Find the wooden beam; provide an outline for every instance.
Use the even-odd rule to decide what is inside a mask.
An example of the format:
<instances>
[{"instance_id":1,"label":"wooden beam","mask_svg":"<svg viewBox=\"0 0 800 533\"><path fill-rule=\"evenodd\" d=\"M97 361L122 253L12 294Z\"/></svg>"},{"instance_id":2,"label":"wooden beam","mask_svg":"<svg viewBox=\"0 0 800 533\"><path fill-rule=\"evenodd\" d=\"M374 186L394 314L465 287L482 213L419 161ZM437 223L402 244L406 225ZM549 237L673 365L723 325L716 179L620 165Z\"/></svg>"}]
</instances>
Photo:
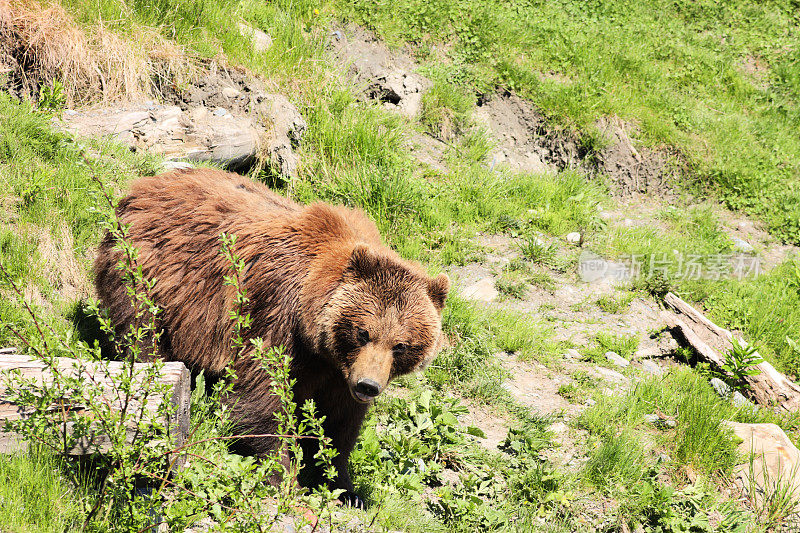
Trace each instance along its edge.
<instances>
[{"instance_id":1,"label":"wooden beam","mask_svg":"<svg viewBox=\"0 0 800 533\"><path fill-rule=\"evenodd\" d=\"M719 327L693 307L673 293L668 293L664 299L665 304L672 312L662 310L661 315L672 328L680 331L689 345L693 347L701 358L720 367L724 364L727 353L732 349L734 336L729 330ZM763 360L756 367L761 373L745 378L751 389L753 398L759 404L766 407L775 407L782 411L794 412L800 409L800 386L778 371L769 363ZM738 342L745 347L749 346L743 339L737 338Z\"/></svg>"},{"instance_id":2,"label":"wooden beam","mask_svg":"<svg viewBox=\"0 0 800 533\"><path fill-rule=\"evenodd\" d=\"M4 348L0 353L0 453L11 453L25 450L28 444L20 435L2 431L3 422L29 416L29 412L8 400L5 394L8 388L9 372L18 372L23 376L40 384L53 381L53 375L43 362L31 357L14 353ZM170 441L176 448L184 444L188 436L190 410L190 375L188 369L180 362L163 363L159 383L167 384L171 392L168 397L176 409L170 419L165 421ZM126 368L125 362L116 361L99 363L66 358L57 358L56 363L60 372L65 375L94 381L101 392L101 397L94 401L104 401L114 409L120 410L124 402L124 396L113 383ZM71 455L86 455L98 450L107 451L111 445L108 436L98 431L82 438L67 453ZM155 416L163 398L156 393L146 399L145 416ZM141 390L146 386L143 382L146 369L151 363L134 363L134 379L141 385L133 390ZM128 405L129 412L140 413L144 398L135 395ZM80 397L69 400L70 411L84 411L83 401ZM135 433L136 420L129 420L127 431L130 439ZM73 425L68 422L66 430L71 431Z\"/></svg>"}]
</instances>

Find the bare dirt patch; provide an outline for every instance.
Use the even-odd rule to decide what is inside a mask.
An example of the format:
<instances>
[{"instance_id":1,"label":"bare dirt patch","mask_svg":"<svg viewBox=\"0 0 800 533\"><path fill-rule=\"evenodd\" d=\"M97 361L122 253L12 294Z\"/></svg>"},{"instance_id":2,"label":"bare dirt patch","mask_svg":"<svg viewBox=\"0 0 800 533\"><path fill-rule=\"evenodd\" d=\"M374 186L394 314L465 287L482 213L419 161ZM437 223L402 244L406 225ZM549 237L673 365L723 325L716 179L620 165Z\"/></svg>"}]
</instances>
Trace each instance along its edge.
<instances>
[{"instance_id":1,"label":"bare dirt patch","mask_svg":"<svg viewBox=\"0 0 800 533\"><path fill-rule=\"evenodd\" d=\"M595 123L599 131L608 140L608 145L597 154L598 170L609 177L617 194L627 196L636 193L641 193L660 196L671 196L674 182L677 176L674 168L670 168L671 160L667 153L644 147L636 148L636 142L632 136L637 132L635 126L616 117L603 117Z\"/></svg>"},{"instance_id":2,"label":"bare dirt patch","mask_svg":"<svg viewBox=\"0 0 800 533\"><path fill-rule=\"evenodd\" d=\"M418 66L406 49L391 50L369 31L354 25L333 31L330 47L334 56L340 61L348 65L348 74L360 89L361 99L383 102L385 108L398 112L410 118L418 114L423 93L430 85L430 81L416 72Z\"/></svg>"},{"instance_id":3,"label":"bare dirt patch","mask_svg":"<svg viewBox=\"0 0 800 533\"><path fill-rule=\"evenodd\" d=\"M480 99L473 115L477 122L483 125L490 131L497 142L497 147L489 156L492 164L503 164L517 171L534 173L551 172L561 169L579 167L585 154L580 147L577 136L574 132L553 127L541 113L531 104L513 93L506 92L493 95L488 99Z\"/></svg>"}]
</instances>

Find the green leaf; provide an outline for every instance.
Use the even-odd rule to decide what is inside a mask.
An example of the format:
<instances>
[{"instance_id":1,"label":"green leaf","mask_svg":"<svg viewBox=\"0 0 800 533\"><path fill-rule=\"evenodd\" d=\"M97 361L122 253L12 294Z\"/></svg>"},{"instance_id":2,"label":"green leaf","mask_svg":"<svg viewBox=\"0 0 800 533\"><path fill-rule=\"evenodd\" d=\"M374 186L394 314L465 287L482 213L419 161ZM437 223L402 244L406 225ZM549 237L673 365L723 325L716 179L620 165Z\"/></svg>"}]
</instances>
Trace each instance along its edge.
<instances>
[{"instance_id":1,"label":"green leaf","mask_svg":"<svg viewBox=\"0 0 800 533\"><path fill-rule=\"evenodd\" d=\"M486 438L484 431L477 427L473 426L468 426L466 430L467 433L474 436L481 438Z\"/></svg>"}]
</instances>

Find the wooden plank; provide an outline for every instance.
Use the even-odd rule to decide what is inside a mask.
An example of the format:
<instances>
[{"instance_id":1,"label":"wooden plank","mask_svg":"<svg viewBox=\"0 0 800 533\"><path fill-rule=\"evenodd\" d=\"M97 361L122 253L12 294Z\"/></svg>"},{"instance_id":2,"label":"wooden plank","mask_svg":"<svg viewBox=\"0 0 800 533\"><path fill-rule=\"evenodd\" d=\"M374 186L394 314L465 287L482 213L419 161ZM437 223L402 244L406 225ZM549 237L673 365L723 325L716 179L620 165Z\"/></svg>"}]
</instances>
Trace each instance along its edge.
<instances>
[{"instance_id":1,"label":"wooden plank","mask_svg":"<svg viewBox=\"0 0 800 533\"><path fill-rule=\"evenodd\" d=\"M0 453L17 452L26 449L26 442L19 435L2 431L3 421L17 419L30 415L23 408L10 402L4 395L8 387L9 371L15 371L39 384L53 381L53 376L44 363L31 357L0 350ZM190 374L184 364L179 362L168 362L163 364L158 381L170 387L169 399L175 407L174 413L166 423L168 430L168 437L176 448L184 444L188 435L190 420ZM114 409L120 410L124 403L124 396L115 385L115 378L127 369L125 363L116 361L99 363L66 358L56 358L56 365L64 375L94 381L102 392L100 398ZM129 412L140 413L144 403L144 417L156 416L162 400L160 394L148 397L146 403L141 391L145 386L145 371L151 363L134 363L134 379L140 381L139 394L134 394L128 405ZM110 442L106 435L97 432L83 438L69 451L68 455L86 455L98 448L102 451L109 450ZM85 409L82 398L68 399L69 410L80 412ZM136 421L131 420L127 431L130 439L135 433ZM72 424L67 423L67 432L71 432ZM61 406L54 406L54 412L58 412Z\"/></svg>"},{"instance_id":2,"label":"wooden plank","mask_svg":"<svg viewBox=\"0 0 800 533\"><path fill-rule=\"evenodd\" d=\"M688 344L692 346L703 359L721 367L725 360L725 355L732 349L734 336L729 330L719 327L693 307L673 293L668 293L663 300L672 313L663 310L661 316L673 327L682 333ZM756 366L760 374L745 377L750 386L754 400L759 404L766 407L775 407L781 410L791 412L800 410L800 387L765 360ZM737 338L738 342L745 347L749 346L743 339Z\"/></svg>"}]
</instances>

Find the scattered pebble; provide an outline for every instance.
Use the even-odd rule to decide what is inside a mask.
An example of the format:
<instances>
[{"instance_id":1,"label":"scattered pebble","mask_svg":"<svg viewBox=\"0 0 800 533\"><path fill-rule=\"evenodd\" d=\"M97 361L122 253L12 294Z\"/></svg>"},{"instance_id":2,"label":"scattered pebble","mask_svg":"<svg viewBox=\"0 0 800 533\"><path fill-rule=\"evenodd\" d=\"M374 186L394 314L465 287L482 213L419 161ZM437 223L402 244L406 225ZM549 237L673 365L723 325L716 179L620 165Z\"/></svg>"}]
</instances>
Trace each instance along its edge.
<instances>
[{"instance_id":1,"label":"scattered pebble","mask_svg":"<svg viewBox=\"0 0 800 533\"><path fill-rule=\"evenodd\" d=\"M241 22L240 21L237 25L239 31L241 35L251 40L253 49L256 52L261 52L265 51L271 47L273 43L272 37L260 30L259 30Z\"/></svg>"},{"instance_id":2,"label":"scattered pebble","mask_svg":"<svg viewBox=\"0 0 800 533\"><path fill-rule=\"evenodd\" d=\"M569 242L575 244L579 244L581 240L581 234L578 232L572 232L568 234L567 233L566 238L567 242Z\"/></svg>"},{"instance_id":3,"label":"scattered pebble","mask_svg":"<svg viewBox=\"0 0 800 533\"><path fill-rule=\"evenodd\" d=\"M221 92L224 96L228 98L234 98L238 97L241 93L240 91L232 87L224 87Z\"/></svg>"},{"instance_id":4,"label":"scattered pebble","mask_svg":"<svg viewBox=\"0 0 800 533\"><path fill-rule=\"evenodd\" d=\"M194 168L194 165L188 162L184 161L175 161L167 160L162 163L162 168L165 170L184 170Z\"/></svg>"},{"instance_id":5,"label":"scattered pebble","mask_svg":"<svg viewBox=\"0 0 800 533\"><path fill-rule=\"evenodd\" d=\"M749 407L755 411L757 408L753 403L742 394L738 391L734 391L732 398L732 402L734 406L738 408Z\"/></svg>"},{"instance_id":6,"label":"scattered pebble","mask_svg":"<svg viewBox=\"0 0 800 533\"><path fill-rule=\"evenodd\" d=\"M464 289L462 293L465 298L472 300L476 300L486 302L490 302L500 295L495 287L493 279L487 277L475 283Z\"/></svg>"},{"instance_id":7,"label":"scattered pebble","mask_svg":"<svg viewBox=\"0 0 800 533\"><path fill-rule=\"evenodd\" d=\"M565 353L565 357L572 359L580 360L581 356L579 352L575 349L567 349Z\"/></svg>"},{"instance_id":8,"label":"scattered pebble","mask_svg":"<svg viewBox=\"0 0 800 533\"><path fill-rule=\"evenodd\" d=\"M657 363L650 359L646 359L642 361L642 368L644 371L654 375L660 376L664 374L664 370Z\"/></svg>"},{"instance_id":9,"label":"scattered pebble","mask_svg":"<svg viewBox=\"0 0 800 533\"><path fill-rule=\"evenodd\" d=\"M608 360L614 364L620 367L625 367L629 366L630 362L614 352L609 351L604 354Z\"/></svg>"},{"instance_id":10,"label":"scattered pebble","mask_svg":"<svg viewBox=\"0 0 800 533\"><path fill-rule=\"evenodd\" d=\"M731 393L731 387L719 378L711 378L710 383L715 390L720 396L724 398L728 398Z\"/></svg>"},{"instance_id":11,"label":"scattered pebble","mask_svg":"<svg viewBox=\"0 0 800 533\"><path fill-rule=\"evenodd\" d=\"M213 113L215 116L222 117L227 117L231 116L230 112L226 109L219 107L215 109L214 109Z\"/></svg>"},{"instance_id":12,"label":"scattered pebble","mask_svg":"<svg viewBox=\"0 0 800 533\"><path fill-rule=\"evenodd\" d=\"M733 235L731 238L734 244L733 250L738 252L747 253L753 253L754 249L752 245L745 241Z\"/></svg>"},{"instance_id":13,"label":"scattered pebble","mask_svg":"<svg viewBox=\"0 0 800 533\"><path fill-rule=\"evenodd\" d=\"M646 421L658 427L662 427L673 428L677 425L676 421L669 419L663 419L655 414L645 414L644 417Z\"/></svg>"},{"instance_id":14,"label":"scattered pebble","mask_svg":"<svg viewBox=\"0 0 800 533\"><path fill-rule=\"evenodd\" d=\"M588 407L591 407L597 404L596 400L590 398L586 400L585 403Z\"/></svg>"}]
</instances>

